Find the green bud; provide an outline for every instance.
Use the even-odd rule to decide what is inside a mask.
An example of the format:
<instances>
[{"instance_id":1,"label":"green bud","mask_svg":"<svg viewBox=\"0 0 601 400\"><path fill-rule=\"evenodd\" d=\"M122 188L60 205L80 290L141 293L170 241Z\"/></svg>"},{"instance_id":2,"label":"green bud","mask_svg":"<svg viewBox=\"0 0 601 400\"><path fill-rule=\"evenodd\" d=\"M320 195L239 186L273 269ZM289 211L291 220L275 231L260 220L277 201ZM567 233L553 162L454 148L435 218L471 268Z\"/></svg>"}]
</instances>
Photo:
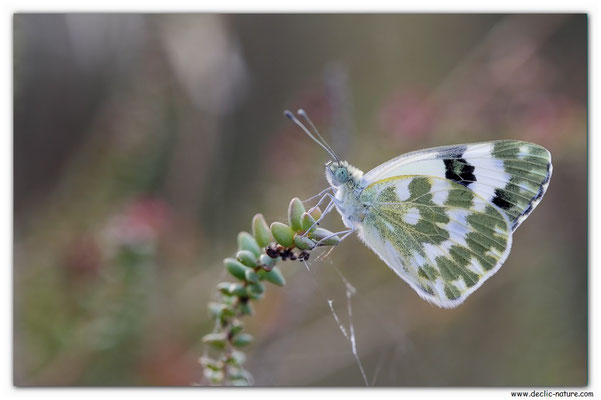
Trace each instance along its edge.
<instances>
[{"instance_id":1,"label":"green bud","mask_svg":"<svg viewBox=\"0 0 601 400\"><path fill-rule=\"evenodd\" d=\"M334 232L321 228L317 228L314 232L310 234L311 238L318 242L327 237L329 238L318 245L322 246L331 246L336 245L340 242L340 238L337 236L331 236Z\"/></svg>"},{"instance_id":2,"label":"green bud","mask_svg":"<svg viewBox=\"0 0 601 400\"><path fill-rule=\"evenodd\" d=\"M242 322L236 319L234 320L233 320L231 324L230 331L231 335L235 335L239 333L243 330L243 326Z\"/></svg>"},{"instance_id":3,"label":"green bud","mask_svg":"<svg viewBox=\"0 0 601 400\"><path fill-rule=\"evenodd\" d=\"M292 247L294 244L294 232L289 226L279 222L272 223L270 228L273 235L276 241L281 245L285 247Z\"/></svg>"},{"instance_id":4,"label":"green bud","mask_svg":"<svg viewBox=\"0 0 601 400\"><path fill-rule=\"evenodd\" d=\"M265 289L265 288L262 284L257 282L258 283L254 283L248 286L248 289L250 293L260 294L264 293Z\"/></svg>"},{"instance_id":5,"label":"green bud","mask_svg":"<svg viewBox=\"0 0 601 400\"><path fill-rule=\"evenodd\" d=\"M239 284L230 284L230 289L228 289L228 292L230 292L230 295L221 299L223 304L224 304L229 307L232 307L236 305L239 299L238 298L239 296L233 294L232 292L231 285L241 285Z\"/></svg>"},{"instance_id":6,"label":"green bud","mask_svg":"<svg viewBox=\"0 0 601 400\"><path fill-rule=\"evenodd\" d=\"M259 278L256 272L250 268L245 271L245 280L248 282L253 283L258 282Z\"/></svg>"},{"instance_id":7,"label":"green bud","mask_svg":"<svg viewBox=\"0 0 601 400\"><path fill-rule=\"evenodd\" d=\"M224 377L224 375L223 371L216 371L209 368L205 368L203 372L205 377L206 378L212 382L212 383L217 384L221 383Z\"/></svg>"},{"instance_id":8,"label":"green bud","mask_svg":"<svg viewBox=\"0 0 601 400\"><path fill-rule=\"evenodd\" d=\"M245 287L241 284L237 283L231 283L229 289L229 293L239 297L243 297L247 296L247 292Z\"/></svg>"},{"instance_id":9,"label":"green bud","mask_svg":"<svg viewBox=\"0 0 601 400\"><path fill-rule=\"evenodd\" d=\"M228 307L227 305L214 302L210 302L209 305L209 310L212 317L220 318L223 322L228 318L232 317L236 314L233 309Z\"/></svg>"},{"instance_id":10,"label":"green bud","mask_svg":"<svg viewBox=\"0 0 601 400\"><path fill-rule=\"evenodd\" d=\"M236 350L233 350L230 357L226 359L226 363L232 365L242 365L246 361L246 357L244 353L240 351Z\"/></svg>"},{"instance_id":11,"label":"green bud","mask_svg":"<svg viewBox=\"0 0 601 400\"><path fill-rule=\"evenodd\" d=\"M229 289L229 288L231 284L230 282L222 282L217 285L217 289L223 294L228 295L230 294Z\"/></svg>"},{"instance_id":12,"label":"green bud","mask_svg":"<svg viewBox=\"0 0 601 400\"><path fill-rule=\"evenodd\" d=\"M289 225L292 230L297 232L301 230L301 216L306 211L301 201L297 198L293 198L289 204L288 215Z\"/></svg>"},{"instance_id":13,"label":"green bud","mask_svg":"<svg viewBox=\"0 0 601 400\"><path fill-rule=\"evenodd\" d=\"M225 305L218 303L214 302L210 302L208 306L210 315L213 317L221 317L222 311L224 307L225 309Z\"/></svg>"},{"instance_id":14,"label":"green bud","mask_svg":"<svg viewBox=\"0 0 601 400\"><path fill-rule=\"evenodd\" d=\"M304 237L298 234L296 234L294 238L294 242L297 248L301 249L302 250L310 250L314 248L315 246L315 242L307 237Z\"/></svg>"},{"instance_id":15,"label":"green bud","mask_svg":"<svg viewBox=\"0 0 601 400\"><path fill-rule=\"evenodd\" d=\"M225 348L225 344L227 340L227 335L224 333L212 333L205 335L202 339L203 342L209 344L214 347L220 349L221 349Z\"/></svg>"},{"instance_id":16,"label":"green bud","mask_svg":"<svg viewBox=\"0 0 601 400\"><path fill-rule=\"evenodd\" d=\"M270 257L266 254L262 254L259 259L261 265L262 265L265 270L271 270L276 263L276 259L274 259Z\"/></svg>"},{"instance_id":17,"label":"green bud","mask_svg":"<svg viewBox=\"0 0 601 400\"><path fill-rule=\"evenodd\" d=\"M241 333L241 334L235 336L233 340L232 339L232 344L236 347L242 347L246 346L252 342L253 338L250 334L245 333Z\"/></svg>"},{"instance_id":18,"label":"green bud","mask_svg":"<svg viewBox=\"0 0 601 400\"><path fill-rule=\"evenodd\" d=\"M263 298L264 294L262 293L260 293L249 291L248 298L254 300L259 300Z\"/></svg>"},{"instance_id":19,"label":"green bud","mask_svg":"<svg viewBox=\"0 0 601 400\"><path fill-rule=\"evenodd\" d=\"M231 308L227 307L223 307L221 311L221 316L222 320L235 316L235 311Z\"/></svg>"},{"instance_id":20,"label":"green bud","mask_svg":"<svg viewBox=\"0 0 601 400\"><path fill-rule=\"evenodd\" d=\"M310 209L310 215L315 219L313 220L317 220L321 217L322 213L321 209L319 207L315 207L315 208Z\"/></svg>"},{"instance_id":21,"label":"green bud","mask_svg":"<svg viewBox=\"0 0 601 400\"><path fill-rule=\"evenodd\" d=\"M301 219L301 223L302 231L305 232L310 231L308 232L313 232L317 227L316 223L315 225L315 220L310 214L305 212L302 216Z\"/></svg>"},{"instance_id":22,"label":"green bud","mask_svg":"<svg viewBox=\"0 0 601 400\"><path fill-rule=\"evenodd\" d=\"M243 264L249 267L253 268L257 266L257 261L256 263L257 258L253 253L247 250L241 250L236 254L236 258Z\"/></svg>"},{"instance_id":23,"label":"green bud","mask_svg":"<svg viewBox=\"0 0 601 400\"><path fill-rule=\"evenodd\" d=\"M249 386L249 382L245 379L233 379L230 381L233 386L241 387L248 386Z\"/></svg>"},{"instance_id":24,"label":"green bud","mask_svg":"<svg viewBox=\"0 0 601 400\"><path fill-rule=\"evenodd\" d=\"M260 283L255 283L248 286L248 295L250 299L256 300L261 299L265 290L264 286Z\"/></svg>"},{"instance_id":25,"label":"green bud","mask_svg":"<svg viewBox=\"0 0 601 400\"><path fill-rule=\"evenodd\" d=\"M232 380L239 380L246 379L246 377L244 369L236 366L228 366L227 371L228 369L228 377Z\"/></svg>"},{"instance_id":26,"label":"green bud","mask_svg":"<svg viewBox=\"0 0 601 400\"><path fill-rule=\"evenodd\" d=\"M245 280L245 274L246 270L251 269L241 264L238 260L231 258L226 258L225 260L224 258L224 263L228 272L235 277L241 280Z\"/></svg>"},{"instance_id":27,"label":"green bud","mask_svg":"<svg viewBox=\"0 0 601 400\"><path fill-rule=\"evenodd\" d=\"M222 370L223 366L223 363L219 361L212 359L209 357L201 357L199 360L200 364L205 367L212 369L212 370L217 371Z\"/></svg>"},{"instance_id":28,"label":"green bud","mask_svg":"<svg viewBox=\"0 0 601 400\"><path fill-rule=\"evenodd\" d=\"M269 245L274 240L268 225L263 215L261 214L257 214L253 217L252 224L252 233L257 243L261 247L265 247Z\"/></svg>"},{"instance_id":29,"label":"green bud","mask_svg":"<svg viewBox=\"0 0 601 400\"><path fill-rule=\"evenodd\" d=\"M240 232L238 235L238 246L240 250L246 250L251 252L258 258L262 252L261 248L259 246L253 236L246 232Z\"/></svg>"},{"instance_id":30,"label":"green bud","mask_svg":"<svg viewBox=\"0 0 601 400\"><path fill-rule=\"evenodd\" d=\"M253 313L252 307L249 301L244 303L240 303L239 306L239 308L242 314L245 315L252 315Z\"/></svg>"},{"instance_id":31,"label":"green bud","mask_svg":"<svg viewBox=\"0 0 601 400\"><path fill-rule=\"evenodd\" d=\"M284 286L285 284L285 279L277 267L274 267L273 269L269 271L265 271L261 273L263 279L272 283L273 284L280 286Z\"/></svg>"}]
</instances>

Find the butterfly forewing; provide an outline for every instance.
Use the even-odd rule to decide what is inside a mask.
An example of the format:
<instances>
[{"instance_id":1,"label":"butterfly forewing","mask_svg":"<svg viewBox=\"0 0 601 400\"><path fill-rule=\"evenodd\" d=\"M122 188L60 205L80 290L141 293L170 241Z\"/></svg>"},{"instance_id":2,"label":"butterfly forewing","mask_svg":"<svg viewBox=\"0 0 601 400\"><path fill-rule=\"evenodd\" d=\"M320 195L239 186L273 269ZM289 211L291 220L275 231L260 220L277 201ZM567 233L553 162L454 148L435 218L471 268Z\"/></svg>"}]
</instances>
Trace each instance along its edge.
<instances>
[{"instance_id":1,"label":"butterfly forewing","mask_svg":"<svg viewBox=\"0 0 601 400\"><path fill-rule=\"evenodd\" d=\"M435 176L410 175L391 177L374 182L365 188L361 195L361 201L369 206L360 228L360 236L392 269L415 289L420 296L442 307L455 307L487 279L494 274L506 259L511 247L511 223L506 214L477 193L456 182Z\"/></svg>"},{"instance_id":2,"label":"butterfly forewing","mask_svg":"<svg viewBox=\"0 0 601 400\"><path fill-rule=\"evenodd\" d=\"M412 152L393 159L365 174L363 180L366 185L388 178L405 175L427 175L446 179L457 183L467 188L488 202L493 204L505 213L510 221L511 229L515 230L540 202L548 186L552 170L550 153L544 148L538 145L521 141L502 140L472 144L440 147Z\"/></svg>"}]
</instances>

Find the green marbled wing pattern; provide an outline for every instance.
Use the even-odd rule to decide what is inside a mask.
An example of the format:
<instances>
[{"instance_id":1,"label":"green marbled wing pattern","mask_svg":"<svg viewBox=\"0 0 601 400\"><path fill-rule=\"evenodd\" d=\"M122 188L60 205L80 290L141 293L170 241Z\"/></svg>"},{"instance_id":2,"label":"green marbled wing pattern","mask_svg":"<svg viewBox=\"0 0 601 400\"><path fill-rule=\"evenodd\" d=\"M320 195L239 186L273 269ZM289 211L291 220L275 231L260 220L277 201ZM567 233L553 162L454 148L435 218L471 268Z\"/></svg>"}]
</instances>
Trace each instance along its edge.
<instances>
[{"instance_id":1,"label":"green marbled wing pattern","mask_svg":"<svg viewBox=\"0 0 601 400\"><path fill-rule=\"evenodd\" d=\"M471 190L506 213L514 230L525 220L540 202L548 187L552 172L551 155L548 150L536 144L513 140L500 140L487 142L439 147L407 153L387 162L367 173L363 179L368 184L396 176L409 175L424 175L449 179Z\"/></svg>"},{"instance_id":2,"label":"green marbled wing pattern","mask_svg":"<svg viewBox=\"0 0 601 400\"><path fill-rule=\"evenodd\" d=\"M508 180L505 185L495 190L495 196L490 200L507 214L514 230L525 220L540 202L548 187L552 173L551 155L549 151L542 147L532 143L517 141L497 141L492 143L491 155L496 159L502 161L504 170L508 175Z\"/></svg>"},{"instance_id":3,"label":"green marbled wing pattern","mask_svg":"<svg viewBox=\"0 0 601 400\"><path fill-rule=\"evenodd\" d=\"M361 193L361 201L369 206L359 230L360 238L423 298L441 307L451 308L460 304L476 289L499 269L509 254L512 236L511 223L506 214L487 200L462 185L443 178L419 175L391 177L372 183Z\"/></svg>"}]
</instances>

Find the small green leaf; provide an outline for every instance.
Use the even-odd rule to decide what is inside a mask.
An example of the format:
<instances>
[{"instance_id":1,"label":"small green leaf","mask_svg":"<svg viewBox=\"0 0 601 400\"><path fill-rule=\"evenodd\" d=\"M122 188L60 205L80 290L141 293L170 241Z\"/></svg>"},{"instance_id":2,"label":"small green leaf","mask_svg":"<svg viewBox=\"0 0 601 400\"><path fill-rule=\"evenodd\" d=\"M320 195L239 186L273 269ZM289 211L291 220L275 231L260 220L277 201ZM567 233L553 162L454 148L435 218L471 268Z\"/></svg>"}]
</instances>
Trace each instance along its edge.
<instances>
[{"instance_id":1,"label":"small green leaf","mask_svg":"<svg viewBox=\"0 0 601 400\"><path fill-rule=\"evenodd\" d=\"M284 286L285 284L285 279L277 267L275 267L270 271L266 271L262 273L262 275L263 279L272 283L273 284L280 286Z\"/></svg>"},{"instance_id":2,"label":"small green leaf","mask_svg":"<svg viewBox=\"0 0 601 400\"><path fill-rule=\"evenodd\" d=\"M214 302L210 302L208 306L210 315L217 318L221 317L222 311L226 306L222 304Z\"/></svg>"},{"instance_id":3,"label":"small green leaf","mask_svg":"<svg viewBox=\"0 0 601 400\"><path fill-rule=\"evenodd\" d=\"M265 290L264 286L260 283L253 283L255 284L250 284L247 289L248 289L248 295L250 299L256 300L261 299Z\"/></svg>"},{"instance_id":4,"label":"small green leaf","mask_svg":"<svg viewBox=\"0 0 601 400\"><path fill-rule=\"evenodd\" d=\"M249 382L245 379L232 379L230 383L234 386L240 387L249 386Z\"/></svg>"},{"instance_id":5,"label":"small green leaf","mask_svg":"<svg viewBox=\"0 0 601 400\"><path fill-rule=\"evenodd\" d=\"M241 333L241 334L235 336L233 340L232 339L232 344L236 347L242 347L246 346L252 342L253 338L250 334L245 333Z\"/></svg>"},{"instance_id":6,"label":"small green leaf","mask_svg":"<svg viewBox=\"0 0 601 400\"><path fill-rule=\"evenodd\" d=\"M237 296L236 296L231 293L230 294L230 289L228 289L228 296L225 296L221 299L222 301L225 305L230 307L236 304L238 300ZM233 285L237 285L239 284L231 283L230 286Z\"/></svg>"},{"instance_id":7,"label":"small green leaf","mask_svg":"<svg viewBox=\"0 0 601 400\"><path fill-rule=\"evenodd\" d=\"M209 310L212 317L220 318L222 321L235 315L235 312L230 308L226 305L221 303L211 302L208 307L209 307Z\"/></svg>"},{"instance_id":8,"label":"small green leaf","mask_svg":"<svg viewBox=\"0 0 601 400\"><path fill-rule=\"evenodd\" d=\"M253 310L251 305L250 302L246 302L244 303L240 303L239 307L242 314L247 315L251 315L253 314Z\"/></svg>"},{"instance_id":9,"label":"small green leaf","mask_svg":"<svg viewBox=\"0 0 601 400\"><path fill-rule=\"evenodd\" d=\"M221 312L221 316L222 320L235 316L235 311L232 309L228 307L223 307L223 308Z\"/></svg>"},{"instance_id":10,"label":"small green leaf","mask_svg":"<svg viewBox=\"0 0 601 400\"><path fill-rule=\"evenodd\" d=\"M240 250L246 250L251 252L258 258L262 252L254 237L247 232L240 232L238 235L238 246Z\"/></svg>"},{"instance_id":11,"label":"small green leaf","mask_svg":"<svg viewBox=\"0 0 601 400\"><path fill-rule=\"evenodd\" d=\"M232 284L229 282L222 282L217 285L217 289L223 294L227 295L230 294L229 291L229 286Z\"/></svg>"},{"instance_id":12,"label":"small green leaf","mask_svg":"<svg viewBox=\"0 0 601 400\"><path fill-rule=\"evenodd\" d=\"M315 220L310 214L305 212L302 216L301 219L301 223L302 231L304 232L308 232L306 231L312 232L316 229L317 225L315 224Z\"/></svg>"},{"instance_id":13,"label":"small green leaf","mask_svg":"<svg viewBox=\"0 0 601 400\"><path fill-rule=\"evenodd\" d=\"M266 254L262 254L259 259L261 265L262 265L265 270L271 270L276 263L276 259L274 259L270 257Z\"/></svg>"},{"instance_id":14,"label":"small green leaf","mask_svg":"<svg viewBox=\"0 0 601 400\"><path fill-rule=\"evenodd\" d=\"M257 214L253 217L252 224L252 233L257 243L261 247L265 247L269 245L274 240L268 225L263 215L261 214Z\"/></svg>"},{"instance_id":15,"label":"small green leaf","mask_svg":"<svg viewBox=\"0 0 601 400\"><path fill-rule=\"evenodd\" d=\"M229 292L234 295L240 297L245 297L247 294L246 288L241 284L237 283L232 283L229 288Z\"/></svg>"},{"instance_id":16,"label":"small green leaf","mask_svg":"<svg viewBox=\"0 0 601 400\"><path fill-rule=\"evenodd\" d=\"M223 371L216 371L209 368L205 368L203 372L205 377L206 378L212 382L212 383L217 384L221 383L224 377L224 375Z\"/></svg>"},{"instance_id":17,"label":"small green leaf","mask_svg":"<svg viewBox=\"0 0 601 400\"><path fill-rule=\"evenodd\" d=\"M322 212L320 208L319 207L315 207L311 209L310 210L310 215L315 219L313 220L317 220L322 216Z\"/></svg>"},{"instance_id":18,"label":"small green leaf","mask_svg":"<svg viewBox=\"0 0 601 400\"><path fill-rule=\"evenodd\" d=\"M258 282L259 278L256 272L250 268L245 271L245 280L250 283L253 283Z\"/></svg>"},{"instance_id":19,"label":"small green leaf","mask_svg":"<svg viewBox=\"0 0 601 400\"><path fill-rule=\"evenodd\" d=\"M285 247L292 247L294 244L294 232L289 226L279 222L272 223L270 228L273 235L276 241L281 245Z\"/></svg>"},{"instance_id":20,"label":"small green leaf","mask_svg":"<svg viewBox=\"0 0 601 400\"><path fill-rule=\"evenodd\" d=\"M301 249L302 250L310 250L314 248L315 246L315 242L307 237L304 237L298 234L296 234L294 238L294 242L297 248Z\"/></svg>"},{"instance_id":21,"label":"small green leaf","mask_svg":"<svg viewBox=\"0 0 601 400\"><path fill-rule=\"evenodd\" d=\"M245 280L245 271L251 269L241 264L238 260L231 258L227 258L223 260L227 270L235 277L241 280Z\"/></svg>"},{"instance_id":22,"label":"small green leaf","mask_svg":"<svg viewBox=\"0 0 601 400\"><path fill-rule=\"evenodd\" d=\"M205 335L202 339L203 342L209 344L214 347L219 349L223 349L227 340L227 337L225 333L212 333Z\"/></svg>"},{"instance_id":23,"label":"small green leaf","mask_svg":"<svg viewBox=\"0 0 601 400\"><path fill-rule=\"evenodd\" d=\"M229 378L233 380L244 379L246 378L245 372L242 368L235 366L228 366L227 371L228 369L228 374Z\"/></svg>"},{"instance_id":24,"label":"small green leaf","mask_svg":"<svg viewBox=\"0 0 601 400\"><path fill-rule=\"evenodd\" d=\"M235 335L239 333L243 330L243 326L242 322L236 319L234 320L233 320L231 324L230 331L231 335Z\"/></svg>"},{"instance_id":25,"label":"small green leaf","mask_svg":"<svg viewBox=\"0 0 601 400\"><path fill-rule=\"evenodd\" d=\"M297 198L293 198L289 204L288 215L289 225L292 230L298 232L301 230L301 216L306 211L301 201Z\"/></svg>"},{"instance_id":26,"label":"small green leaf","mask_svg":"<svg viewBox=\"0 0 601 400\"><path fill-rule=\"evenodd\" d=\"M257 282L250 285L248 287L249 292L260 294L264 293L265 289L265 288L262 284Z\"/></svg>"},{"instance_id":27,"label":"small green leaf","mask_svg":"<svg viewBox=\"0 0 601 400\"><path fill-rule=\"evenodd\" d=\"M241 250L236 254L236 258L243 264L249 267L253 268L257 266L257 257L251 252L247 250Z\"/></svg>"},{"instance_id":28,"label":"small green leaf","mask_svg":"<svg viewBox=\"0 0 601 400\"><path fill-rule=\"evenodd\" d=\"M199 360L200 364L205 367L212 369L212 370L217 371L222 370L223 366L223 363L219 361L212 359L209 357L201 357Z\"/></svg>"},{"instance_id":29,"label":"small green leaf","mask_svg":"<svg viewBox=\"0 0 601 400\"><path fill-rule=\"evenodd\" d=\"M259 300L263 298L264 294L262 293L253 292L249 291L248 298L254 300Z\"/></svg>"},{"instance_id":30,"label":"small green leaf","mask_svg":"<svg viewBox=\"0 0 601 400\"><path fill-rule=\"evenodd\" d=\"M244 353L238 350L233 350L230 357L226 360L226 363L232 365L239 365L244 364L245 360L246 362L246 357Z\"/></svg>"},{"instance_id":31,"label":"small green leaf","mask_svg":"<svg viewBox=\"0 0 601 400\"><path fill-rule=\"evenodd\" d=\"M318 242L322 240L327 237L328 238L319 244L319 246L331 246L336 245L340 242L340 238L337 236L332 236L333 232L322 228L318 228L310 234L311 238Z\"/></svg>"}]
</instances>

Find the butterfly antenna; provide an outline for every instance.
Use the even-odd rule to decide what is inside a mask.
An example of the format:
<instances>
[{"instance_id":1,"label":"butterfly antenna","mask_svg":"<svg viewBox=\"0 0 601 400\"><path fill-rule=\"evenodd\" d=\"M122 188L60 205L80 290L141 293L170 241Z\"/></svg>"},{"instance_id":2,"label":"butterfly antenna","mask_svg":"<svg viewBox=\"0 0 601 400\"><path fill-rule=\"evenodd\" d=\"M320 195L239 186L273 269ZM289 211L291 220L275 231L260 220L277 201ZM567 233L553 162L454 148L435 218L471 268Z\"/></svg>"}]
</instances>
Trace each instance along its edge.
<instances>
[{"instance_id":1,"label":"butterfly antenna","mask_svg":"<svg viewBox=\"0 0 601 400\"><path fill-rule=\"evenodd\" d=\"M320 141L309 131L305 125L292 114L289 110L285 110L284 115L297 125L313 140L326 150L338 163L339 161L338 157L335 154L330 148Z\"/></svg>"},{"instance_id":2,"label":"butterfly antenna","mask_svg":"<svg viewBox=\"0 0 601 400\"><path fill-rule=\"evenodd\" d=\"M333 154L336 161L339 161L338 157L335 154L335 153L331 147L321 135L316 127L310 119L307 114L303 109L299 109L297 112L309 125L313 130L313 131L325 146L327 146L331 153Z\"/></svg>"}]
</instances>

